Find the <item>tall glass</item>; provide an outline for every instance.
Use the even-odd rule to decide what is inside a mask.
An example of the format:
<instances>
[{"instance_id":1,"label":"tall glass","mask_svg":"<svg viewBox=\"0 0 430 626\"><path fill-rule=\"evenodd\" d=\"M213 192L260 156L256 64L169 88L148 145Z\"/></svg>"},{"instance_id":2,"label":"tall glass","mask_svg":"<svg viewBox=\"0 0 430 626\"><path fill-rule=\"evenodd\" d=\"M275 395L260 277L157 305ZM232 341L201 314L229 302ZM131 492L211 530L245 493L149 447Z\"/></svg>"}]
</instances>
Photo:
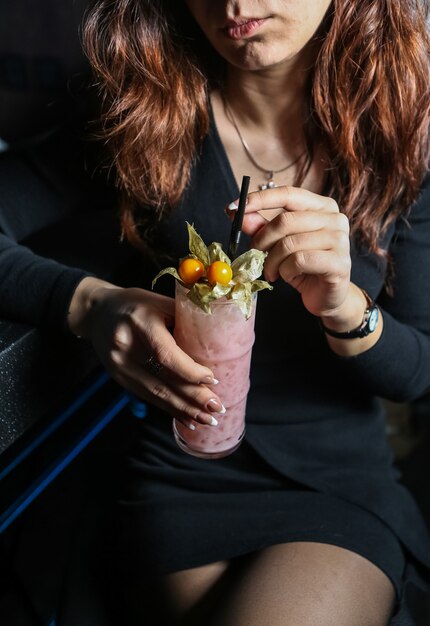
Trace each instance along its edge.
<instances>
[{"instance_id":1,"label":"tall glass","mask_svg":"<svg viewBox=\"0 0 430 626\"><path fill-rule=\"evenodd\" d=\"M196 429L192 431L177 420L173 419L173 428L176 441L179 447L186 452L197 457L212 459L220 458L228 455L238 448L245 433L245 415L247 395L250 384L249 376L252 347L255 339L254 329L256 302L256 294L253 295L252 313L249 319L245 318L238 306L231 300L221 299L211 303L212 314L207 314L187 298L187 290L176 282L174 338L179 346L197 362L210 368L219 382L215 389L227 411L223 414L217 414L218 426L212 426L196 423Z\"/></svg>"}]
</instances>

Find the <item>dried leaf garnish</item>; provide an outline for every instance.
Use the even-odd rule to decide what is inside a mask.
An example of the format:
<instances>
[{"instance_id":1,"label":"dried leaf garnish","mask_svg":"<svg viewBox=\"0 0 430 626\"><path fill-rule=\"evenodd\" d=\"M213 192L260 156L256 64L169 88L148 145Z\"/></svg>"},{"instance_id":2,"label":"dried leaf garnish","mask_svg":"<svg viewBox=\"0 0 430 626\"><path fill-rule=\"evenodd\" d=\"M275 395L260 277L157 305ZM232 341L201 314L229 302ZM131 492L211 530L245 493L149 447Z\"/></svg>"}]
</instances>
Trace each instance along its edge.
<instances>
[{"instance_id":1,"label":"dried leaf garnish","mask_svg":"<svg viewBox=\"0 0 430 626\"><path fill-rule=\"evenodd\" d=\"M261 280L254 280L251 284L251 292L253 293L266 289L272 290L274 288L267 281Z\"/></svg>"},{"instance_id":2,"label":"dried leaf garnish","mask_svg":"<svg viewBox=\"0 0 430 626\"><path fill-rule=\"evenodd\" d=\"M242 312L246 319L250 318L252 311L252 288L251 283L237 283L231 291L229 295L229 299L232 299Z\"/></svg>"},{"instance_id":3,"label":"dried leaf garnish","mask_svg":"<svg viewBox=\"0 0 430 626\"><path fill-rule=\"evenodd\" d=\"M166 274L170 274L174 276L183 286L184 284L180 277L176 268L172 267L167 267L159 272L154 278L151 286L153 290L155 284L160 277Z\"/></svg>"},{"instance_id":4,"label":"dried leaf garnish","mask_svg":"<svg viewBox=\"0 0 430 626\"><path fill-rule=\"evenodd\" d=\"M210 263L217 261L221 261L231 265L231 260L223 250L221 244L217 242L214 242L209 245L208 249L209 251Z\"/></svg>"},{"instance_id":5,"label":"dried leaf garnish","mask_svg":"<svg viewBox=\"0 0 430 626\"><path fill-rule=\"evenodd\" d=\"M197 282L192 286L187 295L189 299L207 313L212 314L210 303L227 295L231 289L231 286L227 285L225 286L218 284L212 287L210 284Z\"/></svg>"},{"instance_id":6,"label":"dried leaf garnish","mask_svg":"<svg viewBox=\"0 0 430 626\"><path fill-rule=\"evenodd\" d=\"M253 281L259 278L262 274L264 263L267 253L256 249L250 249L235 259L231 265L234 279L240 282L244 282Z\"/></svg>"},{"instance_id":7,"label":"dried leaf garnish","mask_svg":"<svg viewBox=\"0 0 430 626\"><path fill-rule=\"evenodd\" d=\"M189 288L187 295L189 299L207 314L212 314L210 303L223 297L233 301L240 309L247 320L252 312L252 295L263 289L274 289L267 281L259 280L263 270L264 263L267 253L256 249L249 250L237 258L232 263L219 242L213 242L207 247L192 225L187 222L190 256L200 260L203 264L206 271L213 262L221 261L230 265L233 272L233 276L229 283L225 285L218 283L214 285L210 284L204 275L190 287L182 281L176 268L170 267L161 270L152 281L152 288L158 279L165 274L172 274L180 284Z\"/></svg>"},{"instance_id":8,"label":"dried leaf garnish","mask_svg":"<svg viewBox=\"0 0 430 626\"><path fill-rule=\"evenodd\" d=\"M187 222L188 233L189 237L189 247L190 253L201 261L202 261L206 268L210 265L210 261L209 252L207 247L204 243L202 239L195 230L192 225Z\"/></svg>"}]
</instances>

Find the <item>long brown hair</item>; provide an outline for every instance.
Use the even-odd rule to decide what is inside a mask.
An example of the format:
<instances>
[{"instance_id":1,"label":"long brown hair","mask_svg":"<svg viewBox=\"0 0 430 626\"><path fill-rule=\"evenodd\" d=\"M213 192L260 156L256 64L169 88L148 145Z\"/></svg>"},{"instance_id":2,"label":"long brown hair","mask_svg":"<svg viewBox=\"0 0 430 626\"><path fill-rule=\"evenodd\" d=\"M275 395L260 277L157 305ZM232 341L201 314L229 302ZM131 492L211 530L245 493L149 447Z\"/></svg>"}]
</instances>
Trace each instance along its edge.
<instances>
[{"instance_id":1,"label":"long brown hair","mask_svg":"<svg viewBox=\"0 0 430 626\"><path fill-rule=\"evenodd\" d=\"M343 211L350 219L352 233L373 252L382 254L378 242L386 227L409 207L417 197L429 160L430 84L429 54L430 47L426 21L428 13L427 0L334 0L317 36L321 38L320 50L310 78L308 137L317 136L323 143L328 158L331 189ZM188 182L194 158L209 128L208 91L221 76L222 60L205 48L208 44L193 24L184 3L170 0L98 0L88 14L84 27L84 47L97 76L105 105L103 134L111 149L123 198L121 212L124 235L140 246L144 229L177 203ZM207 59L216 59L209 67Z\"/></svg>"}]
</instances>

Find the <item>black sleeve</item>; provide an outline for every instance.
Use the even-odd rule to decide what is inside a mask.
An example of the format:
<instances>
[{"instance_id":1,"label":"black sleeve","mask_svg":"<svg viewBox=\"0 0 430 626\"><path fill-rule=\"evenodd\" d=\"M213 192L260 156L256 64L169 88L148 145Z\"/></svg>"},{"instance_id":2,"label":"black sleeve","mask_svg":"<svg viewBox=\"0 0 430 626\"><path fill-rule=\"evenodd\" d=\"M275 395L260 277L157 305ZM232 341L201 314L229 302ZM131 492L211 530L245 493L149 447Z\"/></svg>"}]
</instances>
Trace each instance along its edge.
<instances>
[{"instance_id":1,"label":"black sleeve","mask_svg":"<svg viewBox=\"0 0 430 626\"><path fill-rule=\"evenodd\" d=\"M78 284L88 273L82 270L69 267L48 259L36 255L29 249L16 243L0 233L0 316L11 320L35 325L67 330L67 313L71 298Z\"/></svg>"},{"instance_id":2,"label":"black sleeve","mask_svg":"<svg viewBox=\"0 0 430 626\"><path fill-rule=\"evenodd\" d=\"M394 265L393 297L383 291L377 300L383 315L384 327L380 340L369 350L355 357L345 357L345 362L359 382L379 396L395 401L407 402L416 399L430 391L430 177L427 177L419 198L413 207L407 219L399 219L390 250Z\"/></svg>"}]
</instances>

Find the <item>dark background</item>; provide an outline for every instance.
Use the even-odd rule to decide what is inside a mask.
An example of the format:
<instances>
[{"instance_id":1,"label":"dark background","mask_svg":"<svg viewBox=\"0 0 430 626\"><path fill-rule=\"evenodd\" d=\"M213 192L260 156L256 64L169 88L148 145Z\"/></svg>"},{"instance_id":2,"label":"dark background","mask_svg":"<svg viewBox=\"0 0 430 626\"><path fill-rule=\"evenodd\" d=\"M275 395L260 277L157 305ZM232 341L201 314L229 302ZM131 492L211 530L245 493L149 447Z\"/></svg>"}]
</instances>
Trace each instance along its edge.
<instances>
[{"instance_id":1,"label":"dark background","mask_svg":"<svg viewBox=\"0 0 430 626\"><path fill-rule=\"evenodd\" d=\"M0 0L0 183L0 232L42 254L70 265L83 268L123 285L135 284L140 260L127 244L121 243L114 179L108 175L106 156L99 141L94 141L95 123L99 114L98 98L89 68L80 47L79 30L87 4L86 0ZM133 419L128 411L124 411L102 434L14 523L0 538L0 622L2 626L48 626L56 614L57 626L106 626L125 623L117 611L117 588L112 562L114 547L113 509L123 453L129 442ZM98 370L99 364L90 347L74 339L0 318L0 458L11 458L19 449L21 440L29 438L74 396L75 390ZM27 479L31 481L40 470L37 459L26 464ZM52 445L66 448L70 442L61 438Z\"/></svg>"},{"instance_id":2,"label":"dark background","mask_svg":"<svg viewBox=\"0 0 430 626\"><path fill-rule=\"evenodd\" d=\"M0 136L13 143L51 130L57 125L62 125L65 111L71 108L70 94L81 82L83 77L87 72L87 65L80 48L78 33L83 14L88 4L87 0L42 0L17 0L13 2L1 0L0 5L1 16L0 25Z\"/></svg>"}]
</instances>

